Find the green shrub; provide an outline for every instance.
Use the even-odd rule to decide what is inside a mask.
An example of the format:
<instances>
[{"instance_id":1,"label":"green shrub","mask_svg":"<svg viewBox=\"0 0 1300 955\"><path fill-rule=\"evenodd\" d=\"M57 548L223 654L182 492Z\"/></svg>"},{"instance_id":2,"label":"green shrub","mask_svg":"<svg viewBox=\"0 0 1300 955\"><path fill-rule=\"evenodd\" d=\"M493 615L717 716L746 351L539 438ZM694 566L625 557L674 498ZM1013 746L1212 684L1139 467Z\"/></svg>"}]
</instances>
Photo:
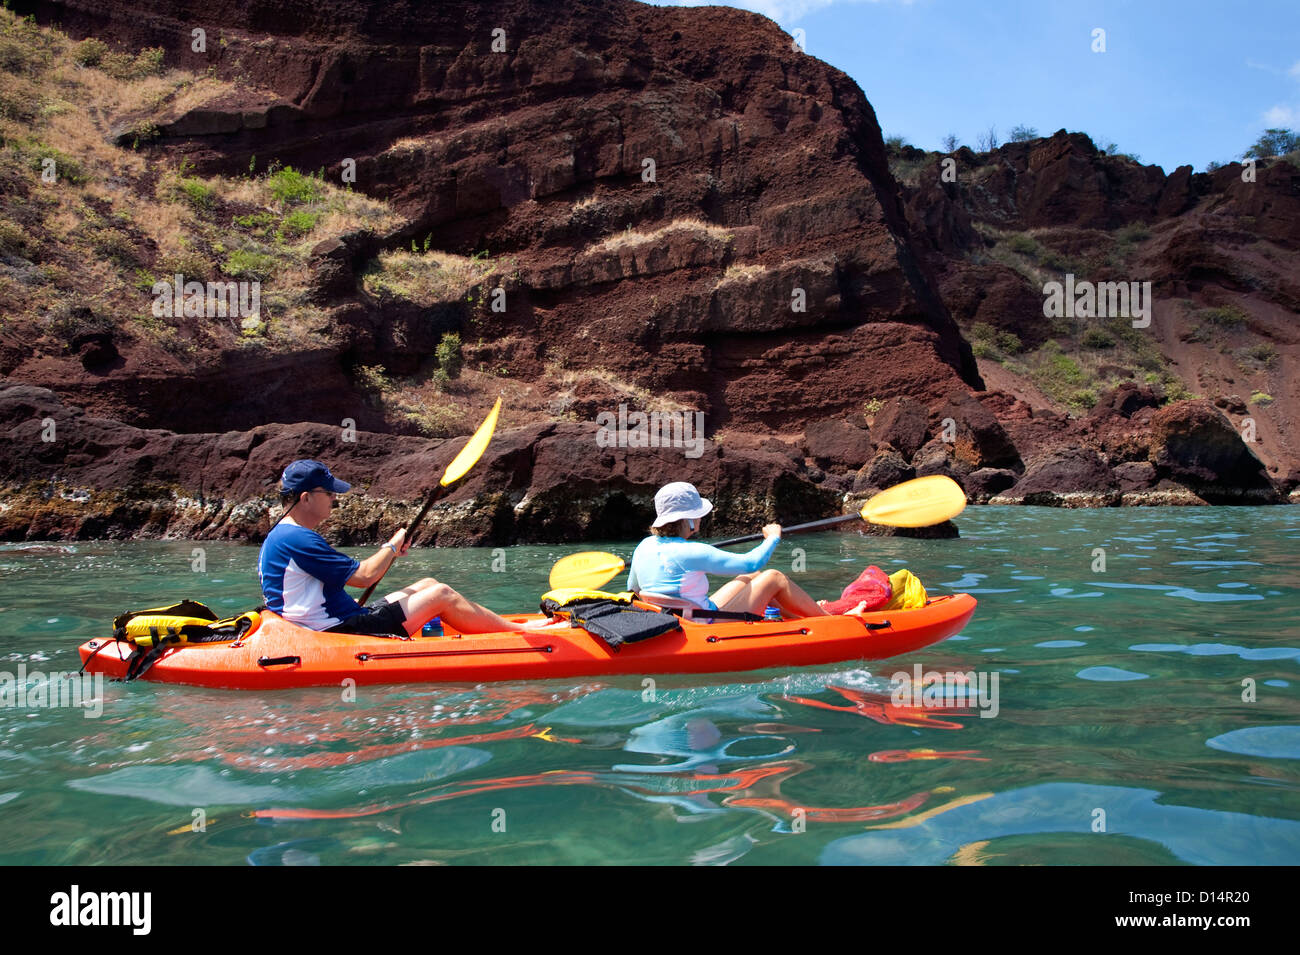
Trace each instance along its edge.
<instances>
[{"instance_id":1,"label":"green shrub","mask_svg":"<svg viewBox=\"0 0 1300 955\"><path fill-rule=\"evenodd\" d=\"M1085 347L1093 349L1106 349L1115 347L1116 342L1108 332L1100 328L1088 328L1081 337L1081 344Z\"/></svg>"},{"instance_id":2,"label":"green shrub","mask_svg":"<svg viewBox=\"0 0 1300 955\"><path fill-rule=\"evenodd\" d=\"M1266 365L1270 365L1274 363L1278 356L1277 350L1271 343L1258 343L1246 349L1247 356Z\"/></svg>"},{"instance_id":3,"label":"green shrub","mask_svg":"<svg viewBox=\"0 0 1300 955\"><path fill-rule=\"evenodd\" d=\"M869 418L877 414L882 408L884 403L881 399L873 398L864 402L864 415Z\"/></svg>"},{"instance_id":4,"label":"green shrub","mask_svg":"<svg viewBox=\"0 0 1300 955\"><path fill-rule=\"evenodd\" d=\"M996 338L996 344L999 349L1009 355L1013 355L1019 353L1023 347L1020 339L1014 332L999 332Z\"/></svg>"},{"instance_id":5,"label":"green shrub","mask_svg":"<svg viewBox=\"0 0 1300 955\"><path fill-rule=\"evenodd\" d=\"M163 70L164 49L160 47L144 49L134 56L126 52L102 52L97 66L105 73L118 80L131 80L150 75L160 74Z\"/></svg>"},{"instance_id":6,"label":"green shrub","mask_svg":"<svg viewBox=\"0 0 1300 955\"><path fill-rule=\"evenodd\" d=\"M60 180L74 184L81 184L87 182L89 178L81 165L72 157L53 147L37 143L30 143L25 150L29 168L40 175L44 170L46 160L53 160L56 177Z\"/></svg>"},{"instance_id":7,"label":"green shrub","mask_svg":"<svg viewBox=\"0 0 1300 955\"><path fill-rule=\"evenodd\" d=\"M1018 125L1013 127L1009 134L1009 141L1014 143L1030 141L1039 137L1037 129L1033 127L1024 125Z\"/></svg>"},{"instance_id":8,"label":"green shrub","mask_svg":"<svg viewBox=\"0 0 1300 955\"><path fill-rule=\"evenodd\" d=\"M235 278L266 279L271 275L275 269L277 262L274 256L249 250L240 249L232 251L223 265L221 270L227 275Z\"/></svg>"},{"instance_id":9,"label":"green shrub","mask_svg":"<svg viewBox=\"0 0 1300 955\"><path fill-rule=\"evenodd\" d=\"M280 238L299 238L310 233L315 226L319 218L319 214L301 210L296 210L285 217L280 226Z\"/></svg>"},{"instance_id":10,"label":"green shrub","mask_svg":"<svg viewBox=\"0 0 1300 955\"><path fill-rule=\"evenodd\" d=\"M1078 261L1053 250L1044 248L1039 261L1043 266L1056 272L1077 274L1084 271Z\"/></svg>"},{"instance_id":11,"label":"green shrub","mask_svg":"<svg viewBox=\"0 0 1300 955\"><path fill-rule=\"evenodd\" d=\"M98 67L109 50L107 44L96 38L88 38L75 45L72 54L73 60L76 64L87 67Z\"/></svg>"},{"instance_id":12,"label":"green shrub","mask_svg":"<svg viewBox=\"0 0 1300 955\"><path fill-rule=\"evenodd\" d=\"M301 204L315 201L320 197L321 191L320 184L310 176L299 172L290 166L277 171L269 177L271 192L275 199L283 204Z\"/></svg>"},{"instance_id":13,"label":"green shrub","mask_svg":"<svg viewBox=\"0 0 1300 955\"><path fill-rule=\"evenodd\" d=\"M979 341L990 342L994 341L997 333L995 328L987 323L979 322L973 325L971 331L972 338Z\"/></svg>"},{"instance_id":14,"label":"green shrub","mask_svg":"<svg viewBox=\"0 0 1300 955\"><path fill-rule=\"evenodd\" d=\"M177 185L178 194L196 211L202 212L211 208L213 204L214 191L200 180L191 178L182 178Z\"/></svg>"},{"instance_id":15,"label":"green shrub","mask_svg":"<svg viewBox=\"0 0 1300 955\"><path fill-rule=\"evenodd\" d=\"M232 217L233 224L239 227L248 229L258 235L265 235L275 221L275 217L271 213L264 211L260 211L246 215L237 215Z\"/></svg>"},{"instance_id":16,"label":"green shrub","mask_svg":"<svg viewBox=\"0 0 1300 955\"><path fill-rule=\"evenodd\" d=\"M1273 397L1266 393L1257 391L1252 393L1250 400L1251 403L1262 407L1266 407L1274 401Z\"/></svg>"},{"instance_id":17,"label":"green shrub","mask_svg":"<svg viewBox=\"0 0 1300 955\"><path fill-rule=\"evenodd\" d=\"M358 366L355 372L356 381L362 391L377 394L381 394L390 387L391 381L381 365Z\"/></svg>"},{"instance_id":18,"label":"green shrub","mask_svg":"<svg viewBox=\"0 0 1300 955\"><path fill-rule=\"evenodd\" d=\"M454 379L459 376L463 362L461 336L454 332L448 332L443 335L436 349L436 356L439 368L445 371L448 378Z\"/></svg>"},{"instance_id":19,"label":"green shrub","mask_svg":"<svg viewBox=\"0 0 1300 955\"><path fill-rule=\"evenodd\" d=\"M206 281L212 276L213 268L211 261L198 250L189 249L180 253L166 257L160 262L158 267L164 281L173 281L176 274L180 274L184 281Z\"/></svg>"},{"instance_id":20,"label":"green shrub","mask_svg":"<svg viewBox=\"0 0 1300 955\"><path fill-rule=\"evenodd\" d=\"M1096 405L1098 399L1096 393L1093 389L1080 389L1073 392L1067 400L1067 404L1076 409L1088 410L1092 408Z\"/></svg>"},{"instance_id":21,"label":"green shrub","mask_svg":"<svg viewBox=\"0 0 1300 955\"><path fill-rule=\"evenodd\" d=\"M1233 306L1223 306L1203 310L1201 314L1204 319L1219 327L1231 329L1241 327L1247 323L1248 315L1240 308Z\"/></svg>"},{"instance_id":22,"label":"green shrub","mask_svg":"<svg viewBox=\"0 0 1300 955\"><path fill-rule=\"evenodd\" d=\"M988 358L994 356L994 348L988 341L976 339L971 345L973 355L977 358Z\"/></svg>"},{"instance_id":23,"label":"green shrub","mask_svg":"<svg viewBox=\"0 0 1300 955\"><path fill-rule=\"evenodd\" d=\"M1042 253L1042 248L1037 241L1027 234L1020 233L1012 236L1007 240L1008 247L1013 251L1037 259Z\"/></svg>"},{"instance_id":24,"label":"green shrub","mask_svg":"<svg viewBox=\"0 0 1300 955\"><path fill-rule=\"evenodd\" d=\"M128 235L118 230L109 228L94 228L87 231L87 238L92 249L100 255L124 265L133 266L138 262L137 252L134 244Z\"/></svg>"},{"instance_id":25,"label":"green shrub","mask_svg":"<svg viewBox=\"0 0 1300 955\"><path fill-rule=\"evenodd\" d=\"M29 259L33 257L34 250L36 246L34 239L17 223L0 218L0 255L9 256L18 256Z\"/></svg>"},{"instance_id":26,"label":"green shrub","mask_svg":"<svg viewBox=\"0 0 1300 955\"><path fill-rule=\"evenodd\" d=\"M1300 133L1284 128L1268 128L1259 138L1244 154L1244 158L1268 158L1300 150Z\"/></svg>"},{"instance_id":27,"label":"green shrub","mask_svg":"<svg viewBox=\"0 0 1300 955\"><path fill-rule=\"evenodd\" d=\"M1069 356L1062 354L1052 356L1049 360L1048 367L1051 374L1070 384L1078 384L1084 382L1084 375L1079 365Z\"/></svg>"},{"instance_id":28,"label":"green shrub","mask_svg":"<svg viewBox=\"0 0 1300 955\"><path fill-rule=\"evenodd\" d=\"M1141 222L1135 222L1123 227L1116 232L1116 236L1117 240L1123 243L1133 243L1145 240L1150 237L1150 231L1146 224Z\"/></svg>"}]
</instances>

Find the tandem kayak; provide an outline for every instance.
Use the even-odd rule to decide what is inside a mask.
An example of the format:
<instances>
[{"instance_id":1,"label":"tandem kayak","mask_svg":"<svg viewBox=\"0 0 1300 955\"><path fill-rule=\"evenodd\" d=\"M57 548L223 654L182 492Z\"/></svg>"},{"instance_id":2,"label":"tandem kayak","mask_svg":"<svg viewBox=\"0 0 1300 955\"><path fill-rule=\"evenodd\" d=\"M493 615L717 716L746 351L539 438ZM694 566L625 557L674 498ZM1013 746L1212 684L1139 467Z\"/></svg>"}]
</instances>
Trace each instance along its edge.
<instances>
[{"instance_id":1,"label":"tandem kayak","mask_svg":"<svg viewBox=\"0 0 1300 955\"><path fill-rule=\"evenodd\" d=\"M882 659L921 649L958 633L972 617L977 601L967 593L932 597L925 606L913 609L773 621L707 623L683 620L681 629L615 649L581 628L558 627L535 631L476 634L449 633L407 640L311 631L265 610L256 629L232 642L182 644L168 648L141 678L149 681L216 688L262 690L338 685L350 678L358 685L445 682L484 682L659 673L711 673ZM126 673L132 644L111 639L91 640L78 647L87 671L120 680ZM535 615L507 615L513 623L540 619Z\"/></svg>"}]
</instances>

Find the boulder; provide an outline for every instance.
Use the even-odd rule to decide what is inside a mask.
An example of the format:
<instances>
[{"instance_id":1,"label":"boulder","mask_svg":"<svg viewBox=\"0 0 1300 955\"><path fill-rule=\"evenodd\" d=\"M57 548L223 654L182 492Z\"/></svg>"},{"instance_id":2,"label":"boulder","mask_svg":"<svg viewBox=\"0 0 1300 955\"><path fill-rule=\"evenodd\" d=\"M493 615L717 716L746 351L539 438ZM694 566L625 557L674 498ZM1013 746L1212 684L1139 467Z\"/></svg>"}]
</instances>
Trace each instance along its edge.
<instances>
[{"instance_id":1,"label":"boulder","mask_svg":"<svg viewBox=\"0 0 1300 955\"><path fill-rule=\"evenodd\" d=\"M920 449L913 460L917 477L939 474L946 475L962 484L966 476L974 469L967 460L958 457L955 452L955 444L938 439L933 439Z\"/></svg>"},{"instance_id":2,"label":"boulder","mask_svg":"<svg viewBox=\"0 0 1300 955\"><path fill-rule=\"evenodd\" d=\"M896 452L886 450L878 452L871 462L860 469L853 483L853 492L872 494L916 477L915 469Z\"/></svg>"},{"instance_id":3,"label":"boulder","mask_svg":"<svg viewBox=\"0 0 1300 955\"><path fill-rule=\"evenodd\" d=\"M1139 385L1133 382L1125 382L1102 394L1087 416L1091 419L1100 419L1118 416L1125 418L1129 418L1142 408L1158 408L1162 399L1150 385Z\"/></svg>"},{"instance_id":4,"label":"boulder","mask_svg":"<svg viewBox=\"0 0 1300 955\"><path fill-rule=\"evenodd\" d=\"M1117 465L1113 472L1119 487L1123 492L1130 492L1144 490L1155 485L1157 477L1155 466L1149 462L1139 461L1131 461Z\"/></svg>"},{"instance_id":5,"label":"boulder","mask_svg":"<svg viewBox=\"0 0 1300 955\"><path fill-rule=\"evenodd\" d=\"M1053 449L1031 462L1024 475L1006 495L1029 504L1059 506L1072 504L1085 506L1115 504L1119 502L1118 484L1112 470L1096 451L1086 447L1070 448Z\"/></svg>"},{"instance_id":6,"label":"boulder","mask_svg":"<svg viewBox=\"0 0 1300 955\"><path fill-rule=\"evenodd\" d=\"M857 469L871 457L872 449L871 435L869 431L841 419L829 419L810 423L805 430L805 443L809 453L819 467L829 470Z\"/></svg>"},{"instance_id":7,"label":"boulder","mask_svg":"<svg viewBox=\"0 0 1300 955\"><path fill-rule=\"evenodd\" d=\"M907 396L888 399L872 419L871 433L877 449L891 448L909 460L926 442L928 427L928 417L925 407L919 402Z\"/></svg>"},{"instance_id":8,"label":"boulder","mask_svg":"<svg viewBox=\"0 0 1300 955\"><path fill-rule=\"evenodd\" d=\"M972 501L983 502L1016 484L1017 476L1013 470L1002 468L981 468L968 474L963 483L966 493Z\"/></svg>"},{"instance_id":9,"label":"boulder","mask_svg":"<svg viewBox=\"0 0 1300 955\"><path fill-rule=\"evenodd\" d=\"M1169 477L1210 499L1217 496L1240 497L1242 492L1267 495L1268 488L1277 496L1262 464L1223 413L1208 400L1194 399L1175 403L1159 410L1151 418L1151 457L1161 477Z\"/></svg>"},{"instance_id":10,"label":"boulder","mask_svg":"<svg viewBox=\"0 0 1300 955\"><path fill-rule=\"evenodd\" d=\"M994 415L977 399L967 393L953 392L936 413L941 438L950 418L955 430L953 454L972 469L987 467L1008 467L1018 470L1024 465L1014 444Z\"/></svg>"}]
</instances>

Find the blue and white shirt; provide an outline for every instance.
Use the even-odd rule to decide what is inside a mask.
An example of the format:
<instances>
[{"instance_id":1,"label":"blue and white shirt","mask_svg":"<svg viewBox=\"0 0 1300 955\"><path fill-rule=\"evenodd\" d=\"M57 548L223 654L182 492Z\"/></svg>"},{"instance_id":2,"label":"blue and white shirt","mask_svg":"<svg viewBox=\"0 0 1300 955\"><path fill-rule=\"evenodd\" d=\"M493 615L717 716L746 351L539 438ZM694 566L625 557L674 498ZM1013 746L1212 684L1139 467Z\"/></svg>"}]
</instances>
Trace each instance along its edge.
<instances>
[{"instance_id":1,"label":"blue and white shirt","mask_svg":"<svg viewBox=\"0 0 1300 955\"><path fill-rule=\"evenodd\" d=\"M326 630L363 609L343 588L359 567L358 561L334 549L314 530L282 522L271 530L259 553L259 576L267 607L290 621L315 630Z\"/></svg>"},{"instance_id":2,"label":"blue and white shirt","mask_svg":"<svg viewBox=\"0 0 1300 955\"><path fill-rule=\"evenodd\" d=\"M634 551L627 586L628 591L653 593L685 599L704 609L718 609L710 598L707 574L723 574L731 576L757 571L765 565L780 541L777 537L768 538L746 553L740 554L724 551L703 542L687 541L679 537L660 537L656 535L645 538Z\"/></svg>"}]
</instances>

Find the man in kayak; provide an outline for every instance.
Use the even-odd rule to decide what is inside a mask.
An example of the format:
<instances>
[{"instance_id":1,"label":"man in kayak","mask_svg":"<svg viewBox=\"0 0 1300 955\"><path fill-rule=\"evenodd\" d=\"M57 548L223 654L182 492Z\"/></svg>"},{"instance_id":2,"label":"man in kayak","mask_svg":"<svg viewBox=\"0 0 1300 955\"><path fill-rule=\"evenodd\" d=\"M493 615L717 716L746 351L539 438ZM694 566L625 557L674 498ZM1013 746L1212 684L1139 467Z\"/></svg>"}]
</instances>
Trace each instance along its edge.
<instances>
[{"instance_id":1,"label":"man in kayak","mask_svg":"<svg viewBox=\"0 0 1300 955\"><path fill-rule=\"evenodd\" d=\"M288 510L268 535L259 554L259 576L267 607L292 622L314 630L405 637L417 633L425 623L437 615L463 634L533 629L507 620L465 598L447 585L427 577L362 607L343 588L347 586L366 588L381 578L393 560L408 553L405 530L401 529L373 555L361 562L332 548L315 529L329 516L336 495L348 492L350 485L333 477L326 466L313 460L295 460L283 471L280 499Z\"/></svg>"},{"instance_id":2,"label":"man in kayak","mask_svg":"<svg viewBox=\"0 0 1300 955\"><path fill-rule=\"evenodd\" d=\"M653 535L644 539L634 551L626 589L643 594L652 602L655 595L685 600L703 610L739 611L762 615L769 604L779 607L787 617L813 617L829 613L778 569L761 570L780 541L781 527L777 523L762 527L763 542L744 554L733 553L690 539L697 531L701 519L713 509L710 501L702 499L694 485L684 482L675 482L662 487L655 495L656 519L652 527ZM708 596L708 573L739 575ZM862 613L864 603L848 612Z\"/></svg>"}]
</instances>

